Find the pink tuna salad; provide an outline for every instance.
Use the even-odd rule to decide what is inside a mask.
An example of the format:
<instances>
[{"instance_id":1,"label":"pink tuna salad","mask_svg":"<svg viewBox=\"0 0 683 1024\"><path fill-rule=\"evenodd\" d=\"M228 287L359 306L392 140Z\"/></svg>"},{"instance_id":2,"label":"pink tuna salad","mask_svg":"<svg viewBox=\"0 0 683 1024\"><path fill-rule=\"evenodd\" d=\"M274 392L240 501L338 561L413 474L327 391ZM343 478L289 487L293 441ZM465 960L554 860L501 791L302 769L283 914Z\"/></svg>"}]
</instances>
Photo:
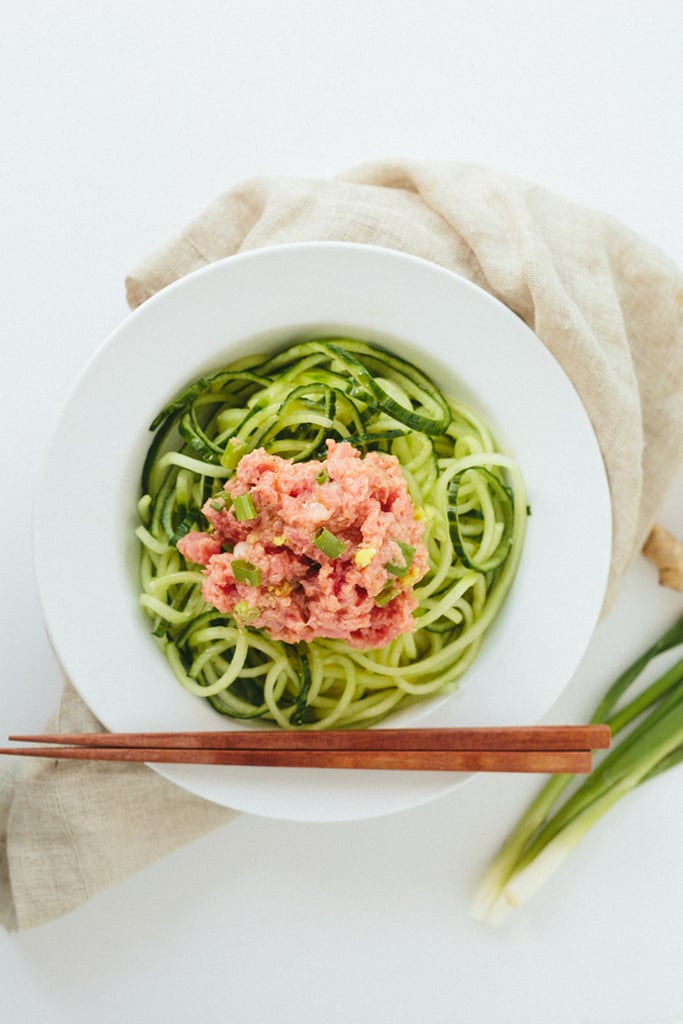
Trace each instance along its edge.
<instances>
[{"instance_id":1,"label":"pink tuna salad","mask_svg":"<svg viewBox=\"0 0 683 1024\"><path fill-rule=\"evenodd\" d=\"M372 452L362 457L352 445L328 440L326 459L295 463L258 449L242 457L223 494L210 499L202 510L211 527L207 532L191 532L176 544L187 560L205 567L203 597L218 610L232 615L239 624L265 630L273 639L293 643L321 638L340 639L357 649L378 648L415 627L413 612L418 605L412 589L428 570L427 550L422 541L423 526L416 515L399 462L394 456Z\"/></svg>"}]
</instances>

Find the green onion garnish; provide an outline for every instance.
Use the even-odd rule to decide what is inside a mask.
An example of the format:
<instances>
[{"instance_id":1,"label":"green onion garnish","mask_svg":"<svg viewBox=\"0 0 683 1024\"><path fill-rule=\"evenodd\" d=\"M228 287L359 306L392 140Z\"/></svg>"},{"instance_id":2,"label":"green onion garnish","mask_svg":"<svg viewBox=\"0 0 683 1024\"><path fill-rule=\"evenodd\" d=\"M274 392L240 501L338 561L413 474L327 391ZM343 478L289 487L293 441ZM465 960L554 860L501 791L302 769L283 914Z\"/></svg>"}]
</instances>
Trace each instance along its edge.
<instances>
[{"instance_id":1,"label":"green onion garnish","mask_svg":"<svg viewBox=\"0 0 683 1024\"><path fill-rule=\"evenodd\" d=\"M259 616L260 612L258 608L251 606L245 601L240 601L235 604L233 611L235 617L245 624L252 622Z\"/></svg>"},{"instance_id":2,"label":"green onion garnish","mask_svg":"<svg viewBox=\"0 0 683 1024\"><path fill-rule=\"evenodd\" d=\"M242 559L233 559L231 566L233 576L236 582L245 583L255 587L260 585L261 579L261 574L259 568L249 561Z\"/></svg>"},{"instance_id":3,"label":"green onion garnish","mask_svg":"<svg viewBox=\"0 0 683 1024\"><path fill-rule=\"evenodd\" d=\"M403 565L389 562L385 564L385 569L390 573L398 577L406 576L411 566L416 550L413 546L401 541L395 541L402 553L405 561Z\"/></svg>"},{"instance_id":4,"label":"green onion garnish","mask_svg":"<svg viewBox=\"0 0 683 1024\"><path fill-rule=\"evenodd\" d=\"M379 607L384 607L394 599L398 595L399 591L397 587L390 581L388 581L374 598L375 604Z\"/></svg>"},{"instance_id":5,"label":"green onion garnish","mask_svg":"<svg viewBox=\"0 0 683 1024\"><path fill-rule=\"evenodd\" d=\"M327 482L329 478L329 475L326 469L321 469L316 475L315 479L318 484L321 485Z\"/></svg>"},{"instance_id":6,"label":"green onion garnish","mask_svg":"<svg viewBox=\"0 0 683 1024\"><path fill-rule=\"evenodd\" d=\"M244 521L257 518L258 514L252 495L248 492L247 494L235 496L233 500L233 510L235 517L238 521Z\"/></svg>"},{"instance_id":7,"label":"green onion garnish","mask_svg":"<svg viewBox=\"0 0 683 1024\"><path fill-rule=\"evenodd\" d=\"M230 493L226 491L220 491L214 494L209 503L211 508L212 508L216 511L224 511L228 510L232 502L232 497Z\"/></svg>"},{"instance_id":8,"label":"green onion garnish","mask_svg":"<svg viewBox=\"0 0 683 1024\"><path fill-rule=\"evenodd\" d=\"M346 544L323 526L317 530L314 536L314 544L327 556L334 559L341 555L346 549Z\"/></svg>"}]
</instances>

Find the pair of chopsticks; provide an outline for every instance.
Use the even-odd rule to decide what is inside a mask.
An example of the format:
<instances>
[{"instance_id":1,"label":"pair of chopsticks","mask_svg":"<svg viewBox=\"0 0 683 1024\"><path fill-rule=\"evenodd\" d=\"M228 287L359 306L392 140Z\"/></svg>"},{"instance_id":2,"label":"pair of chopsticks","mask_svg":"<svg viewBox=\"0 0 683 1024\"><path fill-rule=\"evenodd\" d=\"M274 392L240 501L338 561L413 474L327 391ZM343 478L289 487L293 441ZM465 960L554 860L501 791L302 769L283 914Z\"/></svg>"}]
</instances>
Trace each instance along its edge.
<instances>
[{"instance_id":1,"label":"pair of chopsticks","mask_svg":"<svg viewBox=\"0 0 683 1024\"><path fill-rule=\"evenodd\" d=\"M592 767L592 751L610 746L610 729L606 725L550 725L525 727L388 729L290 732L284 731L192 732L59 734L12 736L8 739L40 745L0 749L0 754L99 761L278 767L469 772L522 772L588 774Z\"/></svg>"}]
</instances>

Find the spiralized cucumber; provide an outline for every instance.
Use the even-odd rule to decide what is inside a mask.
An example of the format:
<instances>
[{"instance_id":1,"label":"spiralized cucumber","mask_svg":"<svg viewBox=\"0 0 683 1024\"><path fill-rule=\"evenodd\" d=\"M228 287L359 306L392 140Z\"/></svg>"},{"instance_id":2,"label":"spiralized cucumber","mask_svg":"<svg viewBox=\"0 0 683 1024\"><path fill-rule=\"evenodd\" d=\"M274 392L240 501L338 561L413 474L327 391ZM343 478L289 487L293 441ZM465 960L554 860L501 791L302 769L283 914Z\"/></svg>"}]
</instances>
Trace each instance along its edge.
<instances>
[{"instance_id":1,"label":"spiralized cucumber","mask_svg":"<svg viewBox=\"0 0 683 1024\"><path fill-rule=\"evenodd\" d=\"M181 686L234 719L266 719L285 729L360 728L377 722L396 710L432 696L453 691L477 655L486 631L498 614L515 575L523 547L527 513L526 487L516 462L499 448L484 421L468 406L444 395L416 366L380 348L355 339L328 338L301 342L269 356L253 355L191 383L152 421L153 440L143 467L139 517L141 606L151 621L151 629ZM378 650L354 650L340 640L322 639L290 646L213 609L202 599L202 571L187 563L176 547L178 539L194 528L203 529L202 505L221 493L243 455L259 448L295 462L324 458L328 438L353 444L362 454L380 450L398 458L416 511L424 524L423 539L429 554L429 570L413 590L418 601L414 628Z\"/></svg>"}]
</instances>

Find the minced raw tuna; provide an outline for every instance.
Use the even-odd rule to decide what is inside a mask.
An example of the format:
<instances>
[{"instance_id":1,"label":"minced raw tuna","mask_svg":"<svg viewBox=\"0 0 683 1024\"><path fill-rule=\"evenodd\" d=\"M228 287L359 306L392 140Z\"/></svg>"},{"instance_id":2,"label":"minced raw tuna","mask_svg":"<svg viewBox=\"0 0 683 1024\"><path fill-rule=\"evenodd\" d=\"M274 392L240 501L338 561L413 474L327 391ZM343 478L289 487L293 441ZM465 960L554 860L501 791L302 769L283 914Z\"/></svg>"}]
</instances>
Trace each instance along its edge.
<instances>
[{"instance_id":1,"label":"minced raw tuna","mask_svg":"<svg viewBox=\"0 0 683 1024\"><path fill-rule=\"evenodd\" d=\"M418 605L412 589L428 570L427 550L422 541L423 526L416 515L399 462L394 456L371 452L362 457L352 445L328 440L326 460L294 463L259 449L242 457L222 497L210 499L202 510L210 524L209 532L191 532L176 544L187 560L206 567L203 598L219 611L231 614L239 624L265 630L274 639L291 643L326 638L345 640L352 648L378 648L415 626L412 613ZM247 496L241 509L238 496Z\"/></svg>"}]
</instances>

